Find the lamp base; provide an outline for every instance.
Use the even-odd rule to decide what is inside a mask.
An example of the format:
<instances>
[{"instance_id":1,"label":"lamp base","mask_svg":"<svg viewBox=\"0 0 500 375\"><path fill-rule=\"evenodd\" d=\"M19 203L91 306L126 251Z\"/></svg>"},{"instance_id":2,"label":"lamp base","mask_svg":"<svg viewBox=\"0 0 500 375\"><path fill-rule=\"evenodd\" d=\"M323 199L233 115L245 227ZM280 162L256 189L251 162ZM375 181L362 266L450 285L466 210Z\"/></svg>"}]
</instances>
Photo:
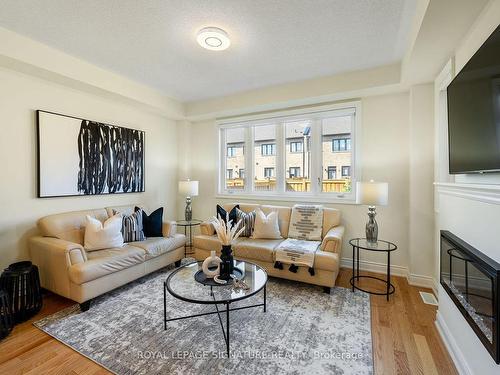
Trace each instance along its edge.
<instances>
[{"instance_id":1,"label":"lamp base","mask_svg":"<svg viewBox=\"0 0 500 375\"><path fill-rule=\"evenodd\" d=\"M367 242L374 243L376 243L378 239L378 225L375 219L376 213L375 206L369 206L368 216L369 218L365 228L366 230L366 238Z\"/></svg>"},{"instance_id":2,"label":"lamp base","mask_svg":"<svg viewBox=\"0 0 500 375\"><path fill-rule=\"evenodd\" d=\"M191 201L191 197L186 197L185 217L186 222L187 221L191 221L192 219L192 212Z\"/></svg>"}]
</instances>

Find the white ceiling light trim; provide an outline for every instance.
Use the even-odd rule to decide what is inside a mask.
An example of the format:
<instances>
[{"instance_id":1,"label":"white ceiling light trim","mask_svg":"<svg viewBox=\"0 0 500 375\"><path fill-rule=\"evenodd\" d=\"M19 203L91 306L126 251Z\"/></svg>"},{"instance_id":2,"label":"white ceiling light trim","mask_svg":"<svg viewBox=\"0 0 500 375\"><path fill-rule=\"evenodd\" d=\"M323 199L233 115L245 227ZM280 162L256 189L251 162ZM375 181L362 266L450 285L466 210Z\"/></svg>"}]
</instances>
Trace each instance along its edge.
<instances>
[{"instance_id":1,"label":"white ceiling light trim","mask_svg":"<svg viewBox=\"0 0 500 375\"><path fill-rule=\"evenodd\" d=\"M231 45L230 40L228 34L223 30L219 28L215 27L207 27L200 30L197 35L197 42L204 48L210 50L219 51L227 49Z\"/></svg>"}]
</instances>

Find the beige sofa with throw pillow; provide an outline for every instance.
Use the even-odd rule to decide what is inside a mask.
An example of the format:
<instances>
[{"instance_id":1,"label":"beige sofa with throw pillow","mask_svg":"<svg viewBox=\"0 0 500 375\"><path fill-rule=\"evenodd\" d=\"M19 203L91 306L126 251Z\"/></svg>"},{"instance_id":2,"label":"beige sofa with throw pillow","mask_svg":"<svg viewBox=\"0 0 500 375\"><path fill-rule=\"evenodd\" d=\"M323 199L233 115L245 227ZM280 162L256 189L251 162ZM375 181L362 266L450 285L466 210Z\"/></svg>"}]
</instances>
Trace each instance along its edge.
<instances>
[{"instance_id":1,"label":"beige sofa with throw pillow","mask_svg":"<svg viewBox=\"0 0 500 375\"><path fill-rule=\"evenodd\" d=\"M85 229L86 214L103 222L113 215L113 209L128 216L133 212L135 205L129 205L82 211L69 212L51 215L41 218L38 222L38 227L41 235L30 238L29 245L32 262L39 267L41 285L50 291L78 302L84 311L89 308L91 299L170 264L175 262L178 266L184 255L185 235L177 234L175 222L163 222L163 237L148 238L144 241L125 243L123 247L92 251L86 251L83 246Z\"/></svg>"},{"instance_id":2,"label":"beige sofa with throw pillow","mask_svg":"<svg viewBox=\"0 0 500 375\"><path fill-rule=\"evenodd\" d=\"M233 254L236 258L253 262L265 268L268 274L272 276L323 286L327 292L334 286L339 270L344 228L340 223L340 210L323 207L323 215L322 238L320 249L316 252L314 262L314 277L310 274L307 267L299 267L296 273L290 272L286 266L281 269L274 268L275 258L274 250L288 236L290 220L292 211L291 207L252 204L230 203L222 205L225 210L229 212L235 205L239 204L240 209L247 213L259 208L266 214L277 210L280 233L283 239L254 239L247 237L239 237L233 247ZM220 256L221 246L212 224L208 221L201 224L201 234L194 237L195 259L203 260L209 256L211 250L215 250Z\"/></svg>"}]
</instances>

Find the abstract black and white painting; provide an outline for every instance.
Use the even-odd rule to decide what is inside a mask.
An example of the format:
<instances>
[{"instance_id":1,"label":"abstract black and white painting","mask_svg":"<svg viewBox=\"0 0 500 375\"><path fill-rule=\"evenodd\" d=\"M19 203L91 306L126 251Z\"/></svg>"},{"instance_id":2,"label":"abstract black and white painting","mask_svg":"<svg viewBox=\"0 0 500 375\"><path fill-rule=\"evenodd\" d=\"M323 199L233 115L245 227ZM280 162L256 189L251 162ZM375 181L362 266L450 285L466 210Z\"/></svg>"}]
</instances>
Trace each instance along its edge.
<instances>
[{"instance_id":1,"label":"abstract black and white painting","mask_svg":"<svg viewBox=\"0 0 500 375\"><path fill-rule=\"evenodd\" d=\"M38 110L37 115L38 149L38 197L46 197L144 192L145 172L145 135L144 131L121 127L54 113Z\"/></svg>"}]
</instances>

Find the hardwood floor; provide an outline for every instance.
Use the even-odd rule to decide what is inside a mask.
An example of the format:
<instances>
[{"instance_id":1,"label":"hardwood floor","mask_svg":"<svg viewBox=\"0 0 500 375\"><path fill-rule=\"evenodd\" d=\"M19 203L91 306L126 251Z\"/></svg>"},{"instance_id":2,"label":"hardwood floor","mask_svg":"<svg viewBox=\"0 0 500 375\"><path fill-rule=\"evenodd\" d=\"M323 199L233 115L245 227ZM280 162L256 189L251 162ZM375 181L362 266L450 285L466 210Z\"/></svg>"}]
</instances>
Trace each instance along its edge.
<instances>
[{"instance_id":1,"label":"hardwood floor","mask_svg":"<svg viewBox=\"0 0 500 375\"><path fill-rule=\"evenodd\" d=\"M371 296L372 331L375 374L458 374L439 336L434 324L436 307L424 304L418 292L427 289L410 286L405 278L393 277L392 281L396 288L396 292L388 302L382 296ZM86 375L109 374L108 371L34 327L33 322L73 304L73 302L49 293L44 299L44 306L41 312L31 320L16 326L10 336L0 342L0 374L57 374ZM346 269L342 269L337 282L339 286L348 287L351 271ZM369 280L362 285L366 287L379 287L377 282Z\"/></svg>"}]
</instances>

